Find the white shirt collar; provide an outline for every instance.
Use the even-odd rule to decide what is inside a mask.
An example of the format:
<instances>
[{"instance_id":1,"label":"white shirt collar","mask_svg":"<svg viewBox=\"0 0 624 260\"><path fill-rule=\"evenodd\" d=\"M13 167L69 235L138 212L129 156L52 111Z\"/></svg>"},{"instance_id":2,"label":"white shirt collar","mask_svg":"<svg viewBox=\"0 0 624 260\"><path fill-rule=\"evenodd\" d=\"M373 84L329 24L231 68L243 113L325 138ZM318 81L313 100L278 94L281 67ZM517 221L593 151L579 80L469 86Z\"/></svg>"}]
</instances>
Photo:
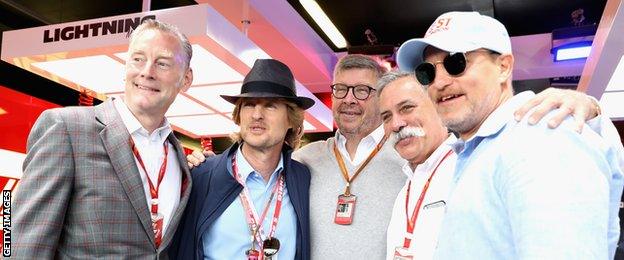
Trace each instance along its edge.
<instances>
[{"instance_id":1,"label":"white shirt collar","mask_svg":"<svg viewBox=\"0 0 624 260\"><path fill-rule=\"evenodd\" d=\"M383 126L384 125L381 125L378 127L372 132L361 140L361 142L366 141L370 141L376 144L377 144L382 140L385 133ZM340 133L340 129L339 128L336 132L336 138L338 141L339 146L344 147L342 148L346 147L346 137Z\"/></svg>"},{"instance_id":2,"label":"white shirt collar","mask_svg":"<svg viewBox=\"0 0 624 260\"><path fill-rule=\"evenodd\" d=\"M340 133L340 128L336 132L335 139L337 143L338 149L344 158L352 162L353 165L358 165L366 159L377 145L383 140L385 132L382 124L372 132L361 140L357 147L355 157L352 161L346 148L346 137Z\"/></svg>"},{"instance_id":3,"label":"white shirt collar","mask_svg":"<svg viewBox=\"0 0 624 260\"><path fill-rule=\"evenodd\" d=\"M245 144L241 144L237 149L236 158L237 170L240 175L242 180L246 182L250 174L251 175L255 171L246 159L242 153L242 146ZM269 183L271 183L277 174L274 174L282 170L283 166L283 157L284 156L280 155L280 160L276 168L273 172L270 178Z\"/></svg>"},{"instance_id":4,"label":"white shirt collar","mask_svg":"<svg viewBox=\"0 0 624 260\"><path fill-rule=\"evenodd\" d=\"M434 151L424 162L416 166L416 168L413 172L408 161L404 164L402 168L403 173L410 179L414 174L425 173L431 173L445 154L450 150L452 150L452 145L456 142L457 138L453 134L449 134L449 137L438 147Z\"/></svg>"},{"instance_id":5,"label":"white shirt collar","mask_svg":"<svg viewBox=\"0 0 624 260\"><path fill-rule=\"evenodd\" d=\"M140 135L147 138L157 138L159 142L163 143L172 131L171 127L167 119L164 117L163 123L150 135L147 130L143 127L135 116L131 112L128 108L123 99L119 98L114 98L113 103L115 107L120 115L122 120L128 131L132 136Z\"/></svg>"}]
</instances>

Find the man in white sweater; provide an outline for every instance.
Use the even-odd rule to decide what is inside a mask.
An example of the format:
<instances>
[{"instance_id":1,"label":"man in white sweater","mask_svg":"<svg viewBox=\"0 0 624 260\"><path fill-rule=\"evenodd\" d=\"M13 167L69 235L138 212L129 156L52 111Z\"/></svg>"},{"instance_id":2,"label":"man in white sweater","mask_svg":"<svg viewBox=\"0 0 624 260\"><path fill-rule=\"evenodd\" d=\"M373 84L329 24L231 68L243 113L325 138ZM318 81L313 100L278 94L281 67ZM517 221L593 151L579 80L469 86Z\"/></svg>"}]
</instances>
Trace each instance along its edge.
<instances>
[{"instance_id":1,"label":"man in white sweater","mask_svg":"<svg viewBox=\"0 0 624 260\"><path fill-rule=\"evenodd\" d=\"M312 259L381 259L385 258L386 230L390 219L394 199L405 182L405 175L399 173L404 162L385 139L380 115L376 85L384 70L374 59L363 55L348 55L337 61L332 84L332 108L334 119L338 127L335 136L323 141L314 142L293 153L293 159L298 160L308 166L312 175L310 187L310 215L311 255ZM351 181L346 181L345 174ZM353 200L353 204L348 203Z\"/></svg>"},{"instance_id":2,"label":"man in white sweater","mask_svg":"<svg viewBox=\"0 0 624 260\"><path fill-rule=\"evenodd\" d=\"M338 61L335 67L332 85L332 108L334 119L338 127L335 136L323 141L311 143L294 152L292 157L309 167L311 173L310 198L311 259L382 259L386 257L386 231L390 223L395 199L406 183L406 178L412 174L402 174L406 168L413 171L392 147L397 148L392 138L385 141L384 135L392 133L392 128L384 130L380 112L378 80L383 76L383 70L374 59L363 55L347 55ZM559 104L564 101L575 104L573 111L581 111L590 114L587 108L593 106L584 94L572 91L555 90L550 93L546 103ZM448 135L440 120L441 140L454 137ZM438 119L435 109L426 112L428 117ZM435 150L440 143L431 142L428 146ZM444 189L447 185L441 184L431 190ZM455 158L448 158L448 165L454 165ZM422 182L414 188L420 194ZM547 105L540 108L548 111L553 108ZM423 232L423 242L427 240L427 232ZM412 161L418 164L423 163L427 156L422 161ZM411 162L412 157L403 157ZM435 243L435 239L429 239L430 243ZM586 115L581 115L581 123ZM417 201L417 196L410 201ZM401 232L401 243L404 236Z\"/></svg>"},{"instance_id":3,"label":"man in white sweater","mask_svg":"<svg viewBox=\"0 0 624 260\"><path fill-rule=\"evenodd\" d=\"M406 175L402 173L406 161L400 157L394 149L391 140L385 141L385 135L379 110L379 101L377 83L385 71L373 58L364 55L350 54L341 58L335 66L332 84L332 108L334 119L338 127L335 136L323 141L311 143L294 152L291 157L307 165L311 172L310 201L311 259L384 259L386 255L386 233L393 211L393 204L397 195L406 183ZM538 111L548 111L564 102L583 118L594 111L587 111L588 104L584 95L570 91L563 93L557 90L538 98L535 103L543 102ZM188 158L191 165L197 165L205 158L200 152L195 152ZM342 167L349 181L344 177Z\"/></svg>"}]
</instances>

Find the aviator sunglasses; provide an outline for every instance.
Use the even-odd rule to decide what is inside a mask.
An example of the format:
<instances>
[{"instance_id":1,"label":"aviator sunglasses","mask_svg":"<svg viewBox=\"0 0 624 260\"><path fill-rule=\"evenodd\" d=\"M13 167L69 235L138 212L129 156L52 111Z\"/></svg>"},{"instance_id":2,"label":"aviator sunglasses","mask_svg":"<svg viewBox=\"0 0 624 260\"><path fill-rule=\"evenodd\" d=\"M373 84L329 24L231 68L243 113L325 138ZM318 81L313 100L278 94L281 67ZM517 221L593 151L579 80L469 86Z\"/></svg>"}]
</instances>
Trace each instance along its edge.
<instances>
[{"instance_id":1,"label":"aviator sunglasses","mask_svg":"<svg viewBox=\"0 0 624 260\"><path fill-rule=\"evenodd\" d=\"M465 71L467 63L466 54L471 52L462 53L461 51L456 53L450 53L441 61L434 62L432 63L428 62L424 62L419 65L415 68L415 75L418 81L423 85L430 85L434 81L436 72L436 65L442 63L444 68L450 76L459 76ZM484 51L493 54L497 54L499 53L489 50L478 50L470 52Z\"/></svg>"}]
</instances>

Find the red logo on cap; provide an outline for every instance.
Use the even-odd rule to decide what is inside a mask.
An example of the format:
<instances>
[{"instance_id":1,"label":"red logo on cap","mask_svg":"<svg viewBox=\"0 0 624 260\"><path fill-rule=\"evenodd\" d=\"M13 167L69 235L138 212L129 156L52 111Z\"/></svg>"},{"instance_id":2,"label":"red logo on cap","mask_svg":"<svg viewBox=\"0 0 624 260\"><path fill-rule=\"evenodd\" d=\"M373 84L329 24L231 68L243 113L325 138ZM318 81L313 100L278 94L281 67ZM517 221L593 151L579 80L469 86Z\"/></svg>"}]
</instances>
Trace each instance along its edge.
<instances>
[{"instance_id":1,"label":"red logo on cap","mask_svg":"<svg viewBox=\"0 0 624 260\"><path fill-rule=\"evenodd\" d=\"M425 37L426 37L432 34L436 33L440 31L445 31L449 29L449 25L452 18L448 17L446 18L440 18L433 23L430 27L425 35Z\"/></svg>"}]
</instances>

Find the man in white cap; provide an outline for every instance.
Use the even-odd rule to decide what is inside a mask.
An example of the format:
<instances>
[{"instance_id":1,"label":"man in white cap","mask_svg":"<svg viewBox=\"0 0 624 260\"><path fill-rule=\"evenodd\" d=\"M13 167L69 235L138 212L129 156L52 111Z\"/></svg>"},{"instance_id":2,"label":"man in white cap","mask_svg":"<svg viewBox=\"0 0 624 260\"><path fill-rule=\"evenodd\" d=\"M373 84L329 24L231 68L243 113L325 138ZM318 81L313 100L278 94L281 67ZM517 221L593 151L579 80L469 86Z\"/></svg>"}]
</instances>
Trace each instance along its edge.
<instances>
[{"instance_id":1,"label":"man in white cap","mask_svg":"<svg viewBox=\"0 0 624 260\"><path fill-rule=\"evenodd\" d=\"M438 240L438 234L446 209L446 202L454 173L457 156L452 150L451 144L457 141L456 135L448 134L447 129L435 110L435 106L428 96L426 91L412 72L392 71L384 75L379 79L376 87L379 97L380 111L386 133L393 135L390 142L402 158L407 160L401 170L408 179L396 198L387 231L387 259L391 260L397 258L432 259ZM597 111L587 108L593 116Z\"/></svg>"},{"instance_id":2,"label":"man in white cap","mask_svg":"<svg viewBox=\"0 0 624 260\"><path fill-rule=\"evenodd\" d=\"M399 244L403 245L405 221L390 221L391 215L405 216L404 207L401 215L393 210L393 202L400 190L399 199L405 199L405 176L412 174L411 164L420 162L399 152L400 156L410 161L410 165L403 167L405 163L391 147L395 145L390 141L382 143L385 138L378 107L380 90L377 82L382 75L381 67L371 58L363 55L351 54L340 59L336 65L332 87L332 108L338 129L335 137L309 144L293 153L293 159L298 160L308 166L311 172L310 193L310 237L312 259L359 259L363 258L382 259L386 254L386 229L389 223L394 227L388 230L388 248L392 250ZM595 116L596 112L586 95L574 91L552 90L536 99L539 108L532 111L534 116L539 111L550 111L553 104L571 108L566 114L570 113L582 119ZM439 222L432 216L419 216L414 235L419 237L410 248L419 251L417 257L426 259L435 246ZM346 183L339 167L339 160L345 165L346 173L351 175L350 182L357 177L356 181L349 184L349 194L357 196L356 214L338 217L336 213L339 208L343 212L355 212L336 205L346 192ZM440 194L450 185L435 178L422 206L427 206L433 194ZM413 149L421 155L416 160L426 159L429 152L435 150L439 145L434 137L425 146ZM436 176L452 175L452 168L455 158L454 153L441 168ZM205 157L197 150L188 158L191 166L199 164ZM434 210L421 211L423 215L429 215L445 208L441 207ZM429 115L418 115L424 117L438 117L433 108L428 111ZM420 193L420 182L413 185L412 190ZM423 174L430 169L420 166L416 171ZM444 128L441 142L449 135ZM432 153L430 161L437 161L436 157ZM408 144L418 146L419 140ZM385 133L389 134L393 129L387 129ZM445 195L434 197L446 199ZM429 227L422 231L423 224ZM351 224L344 222L352 218ZM389 237L400 233L400 237ZM421 86L413 79L414 85ZM430 127L427 133L432 134ZM358 168L362 169L357 176ZM423 98L428 98L425 92ZM401 95L402 98L410 95Z\"/></svg>"},{"instance_id":3,"label":"man in white cap","mask_svg":"<svg viewBox=\"0 0 624 260\"><path fill-rule=\"evenodd\" d=\"M438 17L423 38L408 41L401 46L397 54L399 66L402 70L415 72L416 79L426 87L440 117L449 129L458 133L460 139L452 145L458 159L452 180L451 192L446 204L446 214L440 232L435 259L511 259L524 258L547 259L612 259L619 234L618 209L622 188L622 147L620 142L608 143L593 131L577 132L570 117L565 119L561 128L549 129L544 120L533 126L524 121L516 122L513 112L534 95L531 91L514 95L512 85L513 58L510 39L504 26L495 19L472 12L449 12ZM612 126L603 121L603 136L618 136ZM547 115L546 119L559 115L556 111Z\"/></svg>"}]
</instances>

